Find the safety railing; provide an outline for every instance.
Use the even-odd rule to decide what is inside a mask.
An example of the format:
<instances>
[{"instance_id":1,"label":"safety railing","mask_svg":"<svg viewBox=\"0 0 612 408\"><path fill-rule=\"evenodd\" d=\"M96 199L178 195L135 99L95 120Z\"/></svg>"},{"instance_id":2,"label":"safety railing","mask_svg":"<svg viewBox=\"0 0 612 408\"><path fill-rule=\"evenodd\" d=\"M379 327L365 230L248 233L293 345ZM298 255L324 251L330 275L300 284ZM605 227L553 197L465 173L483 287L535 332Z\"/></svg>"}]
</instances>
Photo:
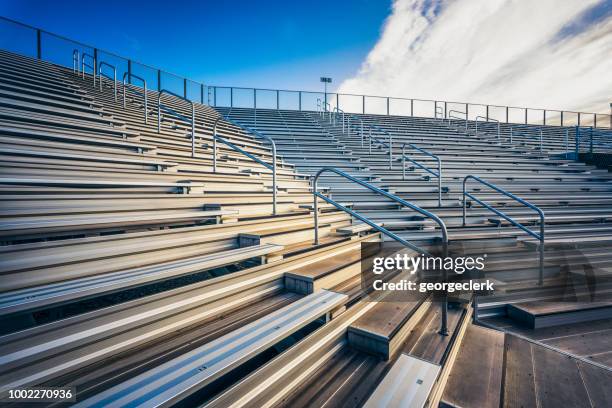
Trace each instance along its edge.
<instances>
[{"instance_id":1,"label":"safety railing","mask_svg":"<svg viewBox=\"0 0 612 408\"><path fill-rule=\"evenodd\" d=\"M136 79L142 82L143 86L144 111L144 123L147 124L148 122L148 99L147 84L146 80L136 75L125 72L122 79L123 99L123 108L125 109L127 105L127 98L128 85L126 81L128 78L131 86L132 78Z\"/></svg>"},{"instance_id":2,"label":"safety railing","mask_svg":"<svg viewBox=\"0 0 612 408\"><path fill-rule=\"evenodd\" d=\"M608 153L612 152L612 132L596 129L592 127L581 127L577 126L575 129L575 159L580 161L580 152L584 151L592 155L597 152L604 153ZM587 147L585 148L581 147L586 141Z\"/></svg>"},{"instance_id":3,"label":"safety railing","mask_svg":"<svg viewBox=\"0 0 612 408\"><path fill-rule=\"evenodd\" d=\"M272 165L267 164L254 156L225 140L218 139L233 149L243 154L261 164L272 171L273 209L273 214L276 215L277 211L277 150L275 141L270 137L256 130L235 121L226 116L223 120L233 125L240 128L246 132L265 140L270 143L272 150ZM213 135L216 131L216 124L213 130ZM215 145L213 148L216 149Z\"/></svg>"},{"instance_id":4,"label":"safety railing","mask_svg":"<svg viewBox=\"0 0 612 408\"><path fill-rule=\"evenodd\" d=\"M345 112L337 107L334 107L333 112L333 124L336 125L336 121L337 121L339 116L341 116L342 127L342 131L344 134L345 128Z\"/></svg>"},{"instance_id":5,"label":"safety railing","mask_svg":"<svg viewBox=\"0 0 612 408\"><path fill-rule=\"evenodd\" d=\"M103 72L102 68L105 67L112 69L113 73L113 77L111 78L108 76L106 77L113 80L114 96L114 100L117 101L117 72L116 67L105 62L101 61L100 60L98 71L100 91L102 91L103 83L102 79L104 75Z\"/></svg>"},{"instance_id":6,"label":"safety railing","mask_svg":"<svg viewBox=\"0 0 612 408\"><path fill-rule=\"evenodd\" d=\"M481 116L476 116L475 125L475 132L477 135L478 131L478 127L479 119L485 122L486 123L492 122L496 122L497 124L497 135L498 143L502 142L501 141L501 136L500 123L498 120Z\"/></svg>"},{"instance_id":7,"label":"safety railing","mask_svg":"<svg viewBox=\"0 0 612 408\"><path fill-rule=\"evenodd\" d=\"M540 126L515 124L510 126L510 142L512 145L514 138L517 134L517 130L523 130L522 136L530 136L527 132L532 132L536 134L539 138L539 150L543 152L543 128Z\"/></svg>"},{"instance_id":8,"label":"safety railing","mask_svg":"<svg viewBox=\"0 0 612 408\"><path fill-rule=\"evenodd\" d=\"M351 121L360 123L360 134L363 147L363 141L366 136L366 132L363 131L366 127L368 131L367 136L369 144L369 152L372 153L372 141L378 143L381 147L388 148L389 162L389 169L393 169L393 137L391 133L384 129L374 124L365 122L362 118L354 115L348 115L347 122L347 136L350 137L352 128ZM386 142L372 135L372 130L379 133L387 136L387 140Z\"/></svg>"},{"instance_id":9,"label":"safety railing","mask_svg":"<svg viewBox=\"0 0 612 408\"><path fill-rule=\"evenodd\" d=\"M439 115L441 117L439 118L444 118L444 111L442 107L437 105L437 101L436 103L435 110L435 117L437 120Z\"/></svg>"},{"instance_id":10,"label":"safety railing","mask_svg":"<svg viewBox=\"0 0 612 408\"><path fill-rule=\"evenodd\" d=\"M82 78L85 79L85 69L86 67L92 69L93 84L95 87L96 81L96 66L97 66L95 57L89 54L85 53L83 53L81 57ZM87 64L84 60L88 57L92 60L92 65Z\"/></svg>"},{"instance_id":11,"label":"safety railing","mask_svg":"<svg viewBox=\"0 0 612 408\"><path fill-rule=\"evenodd\" d=\"M608 114L530 107L524 107L454 101L445 101L426 99L373 95L344 94L327 92L327 101L336 99L333 105L343 109L347 112L366 113L369 99L378 102L371 105L381 107L380 101L386 101L386 114L409 116L434 117L438 110L433 107L443 103L445 112L449 109L463 109L467 112L487 112L487 116L492 116L506 123L531 123L535 120L540 120L542 125L579 126L592 125L596 128L612 128L612 115ZM287 100L296 101L293 105L282 108L300 110L314 110L313 96L321 96L325 92L298 90L251 88L224 86L209 86L160 69L72 39L4 17L0 17L0 26L11 35L14 29L15 35L32 34L33 42L16 44L14 48L9 42L4 45L9 51L25 54L32 54L37 58L57 61L58 56L53 54L66 45L71 49L77 46L83 49L92 50L94 57L101 53L124 62L128 72L133 73L132 69L136 66L157 76L157 90L162 89L162 75L169 75L182 81L183 95L187 97L189 83L196 84L199 88L200 102L204 104L205 94L214 95L214 100L208 103L217 106L217 89L227 89L231 91L238 89L252 92L255 96L259 91L276 94L276 109L280 109L279 94ZM30 45L31 50L24 51ZM230 99L230 108L234 101Z\"/></svg>"},{"instance_id":12,"label":"safety railing","mask_svg":"<svg viewBox=\"0 0 612 408\"><path fill-rule=\"evenodd\" d=\"M419 168L425 171L438 179L438 206L441 207L442 205L442 164L441 160L438 156L431 153L410 143L404 143L402 146L402 180L405 180L406 174L406 160L412 163ZM425 166L413 159L407 156L405 152L407 146L408 147L434 159L437 161L437 172L429 167Z\"/></svg>"},{"instance_id":13,"label":"safety railing","mask_svg":"<svg viewBox=\"0 0 612 408\"><path fill-rule=\"evenodd\" d=\"M73 64L73 73L77 74L78 72L79 74L79 65L80 55L79 50L75 49L74 48L72 56Z\"/></svg>"},{"instance_id":14,"label":"safety railing","mask_svg":"<svg viewBox=\"0 0 612 408\"><path fill-rule=\"evenodd\" d=\"M465 112L460 111L456 110L450 110L448 113L448 119L447 117L448 122L448 126L451 126L451 119L460 120L464 120L465 122L465 131L467 134L468 128L468 120L467 113ZM454 113L464 115L464 117L460 117L452 114Z\"/></svg>"},{"instance_id":15,"label":"safety railing","mask_svg":"<svg viewBox=\"0 0 612 408\"><path fill-rule=\"evenodd\" d=\"M157 105L157 133L161 133L161 99L163 94L166 94L188 102L191 106L191 143L192 157L195 157L195 118L195 104L194 102L166 89L163 89L158 92ZM179 117L183 120L185 119L183 115L174 115Z\"/></svg>"},{"instance_id":16,"label":"safety railing","mask_svg":"<svg viewBox=\"0 0 612 408\"><path fill-rule=\"evenodd\" d=\"M473 200L484 207L488 209L514 226L523 231L540 242L538 246L539 254L539 284L543 284L544 247L545 241L545 214L540 208L501 188L474 175L467 175L463 181L463 227L467 225L466 219L467 217L467 198ZM533 231L517 221L503 212L482 201L466 190L467 180L473 180L488 187L497 192L512 199L517 202L537 212L540 220L539 225L539 234Z\"/></svg>"},{"instance_id":17,"label":"safety railing","mask_svg":"<svg viewBox=\"0 0 612 408\"><path fill-rule=\"evenodd\" d=\"M439 226L442 238L443 250L442 256L445 258L448 253L448 232L445 224L438 216L398 197L386 191L380 189L364 181L358 179L341 170L331 167L324 167L317 172L313 178L312 184L313 188L314 238L314 245L320 245L318 228L319 224L318 201L320 199L340 210L363 222L379 232L409 248L425 255L430 255L429 252L405 240L396 234L377 224L366 217L342 205L330 198L322 194L318 190L318 181L321 175L326 172L334 173L373 192L377 193L406 207L411 209L416 212L433 221ZM447 335L447 300L446 297L442 303L442 318L440 334ZM446 272L444 277L446 280Z\"/></svg>"}]
</instances>

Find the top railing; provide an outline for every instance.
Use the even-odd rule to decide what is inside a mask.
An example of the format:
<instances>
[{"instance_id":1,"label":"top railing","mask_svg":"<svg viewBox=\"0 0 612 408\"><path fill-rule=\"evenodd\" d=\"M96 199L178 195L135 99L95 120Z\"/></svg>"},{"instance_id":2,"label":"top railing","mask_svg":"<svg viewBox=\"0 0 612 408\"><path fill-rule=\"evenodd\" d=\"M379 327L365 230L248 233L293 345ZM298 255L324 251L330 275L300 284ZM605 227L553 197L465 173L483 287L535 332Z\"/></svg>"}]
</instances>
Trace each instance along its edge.
<instances>
[{"instance_id":1,"label":"top railing","mask_svg":"<svg viewBox=\"0 0 612 408\"><path fill-rule=\"evenodd\" d=\"M478 116L497 120L503 123L517 123L560 126L592 126L596 128L612 128L612 115L606 114L542 108L522 107L427 99L353 94L347 93L330 93L296 90L218 86L210 86L137 61L25 24L0 16L0 29L4 35L0 39L0 47L7 50L36 57L69 67L74 65L68 54L76 47L80 55L87 53L93 56L97 62L100 58L117 67L117 74L120 78L124 72L135 73L146 79L152 90L170 89L188 99L196 100L217 107L302 110L314 111L317 97L330 103L329 112L338 107L348 113L354 113L411 116L448 119L451 110L464 111L467 120L473 120ZM11 41L12 37L7 29L16 29L15 38L23 38L24 30L33 37L31 43L27 44L17 41Z\"/></svg>"}]
</instances>

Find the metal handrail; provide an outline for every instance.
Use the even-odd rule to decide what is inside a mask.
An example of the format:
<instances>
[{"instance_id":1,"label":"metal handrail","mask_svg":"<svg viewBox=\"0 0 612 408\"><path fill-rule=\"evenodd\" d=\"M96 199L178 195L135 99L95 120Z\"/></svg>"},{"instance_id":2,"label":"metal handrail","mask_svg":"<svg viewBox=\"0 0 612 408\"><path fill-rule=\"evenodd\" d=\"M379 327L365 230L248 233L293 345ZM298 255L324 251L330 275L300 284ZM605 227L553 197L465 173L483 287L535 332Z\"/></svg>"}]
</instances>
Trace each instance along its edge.
<instances>
[{"instance_id":1,"label":"metal handrail","mask_svg":"<svg viewBox=\"0 0 612 408\"><path fill-rule=\"evenodd\" d=\"M468 116L466 112L464 112L456 110L450 110L448 113L448 123L449 127L451 123L451 118L461 120L465 120L465 131L467 134L468 126ZM452 115L452 113L456 113L460 114L465 115L465 118L463 118Z\"/></svg>"},{"instance_id":2,"label":"metal handrail","mask_svg":"<svg viewBox=\"0 0 612 408\"><path fill-rule=\"evenodd\" d=\"M116 102L117 100L117 72L116 67L105 62L101 61L99 63L99 67L98 71L99 73L99 77L100 91L102 91L102 85L103 87L102 80L103 75L102 68L105 66L111 68L113 71L113 76L114 94L114 98ZM107 76L110 80L111 78Z\"/></svg>"},{"instance_id":3,"label":"metal handrail","mask_svg":"<svg viewBox=\"0 0 612 408\"><path fill-rule=\"evenodd\" d=\"M336 120L338 115L340 115L340 111L342 114L342 131L344 134L344 122L345 124L344 118L345 112L341 109L337 107L334 107L333 114L334 112L334 125L336 124Z\"/></svg>"},{"instance_id":4,"label":"metal handrail","mask_svg":"<svg viewBox=\"0 0 612 408\"><path fill-rule=\"evenodd\" d=\"M123 108L126 109L126 97L127 91L126 80L129 76L130 83L132 78L138 79L143 83L143 87L144 93L143 92L144 102L144 123L147 124L148 122L148 103L147 84L146 80L136 75L132 74L128 72L125 72L122 79L123 89Z\"/></svg>"},{"instance_id":5,"label":"metal handrail","mask_svg":"<svg viewBox=\"0 0 612 408\"><path fill-rule=\"evenodd\" d=\"M376 125L370 123L364 122L361 118L354 115L349 115L348 119L347 130L349 137L350 135L350 126L351 128L350 119L352 118L361 122L361 128L362 146L364 134L363 129L363 124L369 128L369 132L368 134L369 140L370 152L371 154L371 143L373 139L380 144L380 145L389 149L389 169L392 169L393 157L392 144L393 146L393 138L390 132ZM372 129L373 129L381 133L386 134L388 138L388 142L385 142L377 138L372 136Z\"/></svg>"},{"instance_id":6,"label":"metal handrail","mask_svg":"<svg viewBox=\"0 0 612 408\"><path fill-rule=\"evenodd\" d=\"M482 116L476 116L475 123L475 132L477 135L478 131L478 125L479 119L481 119L486 122L492 121L497 123L497 134L498 142L502 141L501 140L500 131L500 123L499 121L495 119Z\"/></svg>"},{"instance_id":7,"label":"metal handrail","mask_svg":"<svg viewBox=\"0 0 612 408\"><path fill-rule=\"evenodd\" d=\"M438 178L438 206L442 208L442 164L441 160L438 156L431 153L410 143L404 143L402 146L402 180L405 180L405 164L406 160L410 161L411 163L433 175L433 176ZM433 170L429 168L406 156L405 151L406 146L407 146L437 160L437 173Z\"/></svg>"},{"instance_id":8,"label":"metal handrail","mask_svg":"<svg viewBox=\"0 0 612 408\"><path fill-rule=\"evenodd\" d=\"M227 115L223 118L227 122L242 129L248 133L250 133L267 141L271 144L272 150L272 164L271 168L272 174L273 202L273 214L276 215L277 213L277 153L276 144L274 140L270 137L258 131L247 126L241 124L231 119ZM252 159L261 163L262 162L247 152L241 150L243 149L238 148L240 152L246 155ZM270 165L264 165L269 169L270 169ZM228 144L226 140L224 143Z\"/></svg>"},{"instance_id":9,"label":"metal handrail","mask_svg":"<svg viewBox=\"0 0 612 408\"><path fill-rule=\"evenodd\" d=\"M158 91L157 106L158 107L157 114L158 118L157 125L157 133L160 133L161 129L161 98L164 93L175 97L181 99L190 103L192 108L191 125L192 157L195 157L195 104L194 102L166 89L162 89Z\"/></svg>"},{"instance_id":10,"label":"metal handrail","mask_svg":"<svg viewBox=\"0 0 612 408\"><path fill-rule=\"evenodd\" d=\"M79 64L80 54L78 49L74 49L73 52L73 73L77 74L78 72L79 74Z\"/></svg>"},{"instance_id":11,"label":"metal handrail","mask_svg":"<svg viewBox=\"0 0 612 408\"><path fill-rule=\"evenodd\" d=\"M318 207L318 198L358 219L378 231L409 248L426 255L430 255L427 251L407 241L402 238L354 211L345 207L328 197L318 192L318 180L321 175L326 172L332 172L346 179L394 201L417 212L438 224L441 230L443 245L443 257L446 257L448 253L448 232L445 224L439 217L432 213L402 199L386 191L380 189L364 181L358 179L336 168L328 167L324 167L317 172L313 179L313 199L314 221L314 244L319 245L319 239L318 228L319 224ZM447 335L447 300L445 296L445 300L441 302L442 306L442 318L440 334Z\"/></svg>"},{"instance_id":12,"label":"metal handrail","mask_svg":"<svg viewBox=\"0 0 612 408\"><path fill-rule=\"evenodd\" d=\"M81 57L82 78L85 79L85 67L91 68L92 69L93 77L93 84L95 87L96 81L96 61L95 57L89 54L85 53L83 53ZM91 58L92 62L93 62L93 66L85 63L85 58L87 57Z\"/></svg>"},{"instance_id":13,"label":"metal handrail","mask_svg":"<svg viewBox=\"0 0 612 408\"><path fill-rule=\"evenodd\" d=\"M543 283L544 244L545 242L545 214L540 208L505 190L474 175L469 175L464 178L463 183L463 226L466 226L467 201L466 197L470 198L504 219L516 227L527 233L528 235L537 239L540 241L539 250L539 285ZM540 234L536 233L531 230L501 211L498 210L466 191L466 184L469 179L474 180L496 191L501 194L506 196L531 209L538 213L540 220Z\"/></svg>"},{"instance_id":14,"label":"metal handrail","mask_svg":"<svg viewBox=\"0 0 612 408\"><path fill-rule=\"evenodd\" d=\"M438 112L443 120L444 118L444 112L442 107L436 104L435 109L435 117L437 120L438 116Z\"/></svg>"},{"instance_id":15,"label":"metal handrail","mask_svg":"<svg viewBox=\"0 0 612 408\"><path fill-rule=\"evenodd\" d=\"M531 130L529 131L535 130L538 132L540 141L540 146L539 150L542 151L543 149L543 129L541 126L535 125L514 124L510 126L510 143L513 144L514 128L524 129Z\"/></svg>"}]
</instances>

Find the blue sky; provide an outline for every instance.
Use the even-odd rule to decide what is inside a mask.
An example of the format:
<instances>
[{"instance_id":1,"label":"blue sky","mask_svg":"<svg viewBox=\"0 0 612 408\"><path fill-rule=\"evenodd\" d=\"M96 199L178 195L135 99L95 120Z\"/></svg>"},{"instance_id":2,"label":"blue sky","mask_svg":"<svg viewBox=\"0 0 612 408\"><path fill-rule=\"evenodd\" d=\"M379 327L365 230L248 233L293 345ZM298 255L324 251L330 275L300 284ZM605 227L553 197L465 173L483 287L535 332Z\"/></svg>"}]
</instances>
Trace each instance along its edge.
<instances>
[{"instance_id":1,"label":"blue sky","mask_svg":"<svg viewBox=\"0 0 612 408\"><path fill-rule=\"evenodd\" d=\"M158 2L154 7L113 0L98 2L80 1L0 0L0 15L50 31L208 84L320 90L319 76L324 75L333 76L335 86L343 80L356 74L361 64L378 39L383 22L390 13L391 0L299 1L186 1Z\"/></svg>"}]
</instances>

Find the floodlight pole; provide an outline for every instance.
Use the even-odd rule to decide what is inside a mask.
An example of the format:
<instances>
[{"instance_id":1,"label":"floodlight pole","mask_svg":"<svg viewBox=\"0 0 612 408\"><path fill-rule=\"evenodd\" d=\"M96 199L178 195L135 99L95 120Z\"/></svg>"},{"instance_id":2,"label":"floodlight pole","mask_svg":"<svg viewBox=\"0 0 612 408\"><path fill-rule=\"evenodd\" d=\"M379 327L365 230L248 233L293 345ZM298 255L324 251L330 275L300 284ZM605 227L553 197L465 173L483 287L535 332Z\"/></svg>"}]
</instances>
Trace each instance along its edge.
<instances>
[{"instance_id":1,"label":"floodlight pole","mask_svg":"<svg viewBox=\"0 0 612 408\"><path fill-rule=\"evenodd\" d=\"M321 76L320 81L324 83L324 109L326 109L327 105L327 84L332 82L332 78L330 77L322 77Z\"/></svg>"}]
</instances>

